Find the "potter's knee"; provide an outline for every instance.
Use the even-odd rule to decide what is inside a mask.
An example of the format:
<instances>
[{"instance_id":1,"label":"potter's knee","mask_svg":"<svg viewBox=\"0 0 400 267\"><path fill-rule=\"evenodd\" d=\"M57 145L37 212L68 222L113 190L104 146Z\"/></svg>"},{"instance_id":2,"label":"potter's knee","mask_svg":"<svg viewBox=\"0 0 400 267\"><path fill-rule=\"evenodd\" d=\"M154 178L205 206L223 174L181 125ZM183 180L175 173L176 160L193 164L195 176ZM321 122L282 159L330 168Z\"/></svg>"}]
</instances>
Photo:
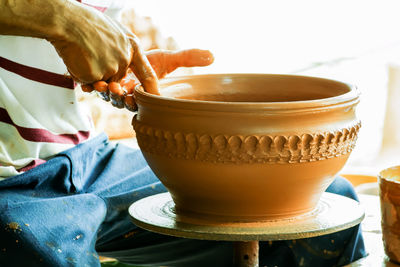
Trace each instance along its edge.
<instances>
[{"instance_id":1,"label":"potter's knee","mask_svg":"<svg viewBox=\"0 0 400 267\"><path fill-rule=\"evenodd\" d=\"M350 198L358 201L358 198L353 186L348 180L340 176L337 176L327 189L326 192L333 193L348 197Z\"/></svg>"}]
</instances>

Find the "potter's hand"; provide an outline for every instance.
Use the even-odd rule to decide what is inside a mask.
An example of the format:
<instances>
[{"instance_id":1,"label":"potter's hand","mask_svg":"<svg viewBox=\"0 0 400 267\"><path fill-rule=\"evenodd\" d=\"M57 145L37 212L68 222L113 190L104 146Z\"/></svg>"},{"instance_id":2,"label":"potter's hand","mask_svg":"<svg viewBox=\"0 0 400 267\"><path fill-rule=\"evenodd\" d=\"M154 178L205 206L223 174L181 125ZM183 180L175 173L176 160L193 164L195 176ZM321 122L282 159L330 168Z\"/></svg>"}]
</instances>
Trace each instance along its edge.
<instances>
[{"instance_id":1,"label":"potter's hand","mask_svg":"<svg viewBox=\"0 0 400 267\"><path fill-rule=\"evenodd\" d=\"M76 81L84 84L91 83L101 80L108 81L119 81L125 74L127 69L130 65L144 87L150 91L158 90L157 78L146 57L140 48L138 40L135 36L118 23L95 9L84 5L77 1L67 0L36 0L33 5L31 0L0 0L0 34L36 37L45 39L52 43L63 60L70 74Z\"/></svg>"},{"instance_id":2,"label":"potter's hand","mask_svg":"<svg viewBox=\"0 0 400 267\"><path fill-rule=\"evenodd\" d=\"M119 82L125 75L129 66L131 68L145 89L150 92L158 92L158 81L156 76L139 44L138 38L123 26L94 9L83 7L79 17L74 19L77 23L70 28L71 33L60 38L50 39L59 54L63 59L72 77L77 81L84 84L89 84L99 81L115 81Z\"/></svg>"},{"instance_id":3,"label":"potter's hand","mask_svg":"<svg viewBox=\"0 0 400 267\"><path fill-rule=\"evenodd\" d=\"M0 0L0 34L36 37L45 39L52 43L63 60L71 76L78 82L85 84L89 84L99 81L118 81L125 76L128 66L132 69L146 90L150 92L157 92L158 82L156 75L139 45L138 39L123 26L95 9L84 5L77 1L67 0L35 0L33 4L31 0Z\"/></svg>"},{"instance_id":4,"label":"potter's hand","mask_svg":"<svg viewBox=\"0 0 400 267\"><path fill-rule=\"evenodd\" d=\"M208 50L190 49L189 50L173 51L155 50L151 51L146 54L148 60L156 73L158 78L161 79L171 72L180 67L209 66L214 60L212 53ZM127 74L119 83L115 82L107 83L103 81L97 82L92 85L83 85L82 88L85 92L90 92L94 90L98 91L103 98L108 101L110 100L113 105L119 108L125 107L132 111L138 110L134 99L133 90L139 83L143 84L141 80L136 78L132 71L128 70ZM143 90L148 91L145 86ZM157 89L157 92L149 92L159 94Z\"/></svg>"}]
</instances>

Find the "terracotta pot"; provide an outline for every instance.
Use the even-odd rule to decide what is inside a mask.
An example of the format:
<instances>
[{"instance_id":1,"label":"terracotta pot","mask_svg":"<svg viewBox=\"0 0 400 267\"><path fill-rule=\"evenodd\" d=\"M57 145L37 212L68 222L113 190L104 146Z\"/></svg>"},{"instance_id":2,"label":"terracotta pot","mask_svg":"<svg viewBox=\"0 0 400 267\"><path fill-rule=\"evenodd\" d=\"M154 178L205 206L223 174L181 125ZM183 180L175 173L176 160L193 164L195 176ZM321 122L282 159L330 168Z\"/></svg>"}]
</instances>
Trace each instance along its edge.
<instances>
[{"instance_id":1,"label":"terracotta pot","mask_svg":"<svg viewBox=\"0 0 400 267\"><path fill-rule=\"evenodd\" d=\"M400 166L393 167L383 170L379 175L379 190L382 221L381 220L384 248L386 253L391 260L400 263Z\"/></svg>"},{"instance_id":2,"label":"terracotta pot","mask_svg":"<svg viewBox=\"0 0 400 267\"><path fill-rule=\"evenodd\" d=\"M150 167L170 192L175 203L177 212L191 213L192 216L233 217L238 220L268 219L290 217L309 212L315 208L321 195L345 163L355 144L360 123L355 114L355 107L359 100L359 94L354 87L335 81L319 78L285 75L249 74L216 74L179 77L166 79L162 81L162 97L136 90L135 94L139 110L133 122L139 145Z\"/></svg>"}]
</instances>

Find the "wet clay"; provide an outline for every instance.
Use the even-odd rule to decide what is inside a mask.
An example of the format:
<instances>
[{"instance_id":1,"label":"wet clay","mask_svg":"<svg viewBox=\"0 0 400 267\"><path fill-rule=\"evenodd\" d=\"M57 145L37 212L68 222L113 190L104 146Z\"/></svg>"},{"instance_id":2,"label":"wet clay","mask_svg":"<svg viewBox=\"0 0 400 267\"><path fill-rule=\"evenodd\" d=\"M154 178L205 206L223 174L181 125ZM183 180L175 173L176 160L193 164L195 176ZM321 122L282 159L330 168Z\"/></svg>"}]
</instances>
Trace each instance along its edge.
<instances>
[{"instance_id":1,"label":"wet clay","mask_svg":"<svg viewBox=\"0 0 400 267\"><path fill-rule=\"evenodd\" d=\"M382 230L385 252L391 260L400 263L400 166L396 166L382 171L379 176L379 184L382 222Z\"/></svg>"},{"instance_id":2,"label":"wet clay","mask_svg":"<svg viewBox=\"0 0 400 267\"><path fill-rule=\"evenodd\" d=\"M135 95L139 110L133 122L139 145L149 165L171 194L178 212L216 217L221 216L243 221L292 217L312 211L316 206L320 197L346 162L355 144L360 123L355 114L355 108L358 102L358 92L349 85L331 80L309 77L286 75L249 74L216 74L168 78L161 83L160 97L136 90Z\"/></svg>"}]
</instances>

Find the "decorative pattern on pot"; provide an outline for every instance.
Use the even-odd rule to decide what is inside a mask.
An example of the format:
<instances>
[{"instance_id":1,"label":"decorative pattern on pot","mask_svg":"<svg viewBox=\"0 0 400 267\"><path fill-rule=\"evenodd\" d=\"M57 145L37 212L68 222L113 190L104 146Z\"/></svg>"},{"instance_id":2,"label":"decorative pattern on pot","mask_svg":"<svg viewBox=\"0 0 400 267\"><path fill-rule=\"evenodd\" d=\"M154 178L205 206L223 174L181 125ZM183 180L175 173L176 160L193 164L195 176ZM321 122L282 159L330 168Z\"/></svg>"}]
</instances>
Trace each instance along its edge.
<instances>
[{"instance_id":1,"label":"decorative pattern on pot","mask_svg":"<svg viewBox=\"0 0 400 267\"><path fill-rule=\"evenodd\" d=\"M214 135L178 132L171 131L155 128L139 122L134 118L134 126L140 147L145 152L177 159L198 160L207 162L245 164L252 163L280 163L284 164L289 163L297 163L317 161L340 156L350 153L353 149L356 143L358 132L361 126L359 121L349 127L333 132L325 132L321 133L292 135L287 136L281 135L274 136L268 135L236 135L218 134Z\"/></svg>"}]
</instances>

